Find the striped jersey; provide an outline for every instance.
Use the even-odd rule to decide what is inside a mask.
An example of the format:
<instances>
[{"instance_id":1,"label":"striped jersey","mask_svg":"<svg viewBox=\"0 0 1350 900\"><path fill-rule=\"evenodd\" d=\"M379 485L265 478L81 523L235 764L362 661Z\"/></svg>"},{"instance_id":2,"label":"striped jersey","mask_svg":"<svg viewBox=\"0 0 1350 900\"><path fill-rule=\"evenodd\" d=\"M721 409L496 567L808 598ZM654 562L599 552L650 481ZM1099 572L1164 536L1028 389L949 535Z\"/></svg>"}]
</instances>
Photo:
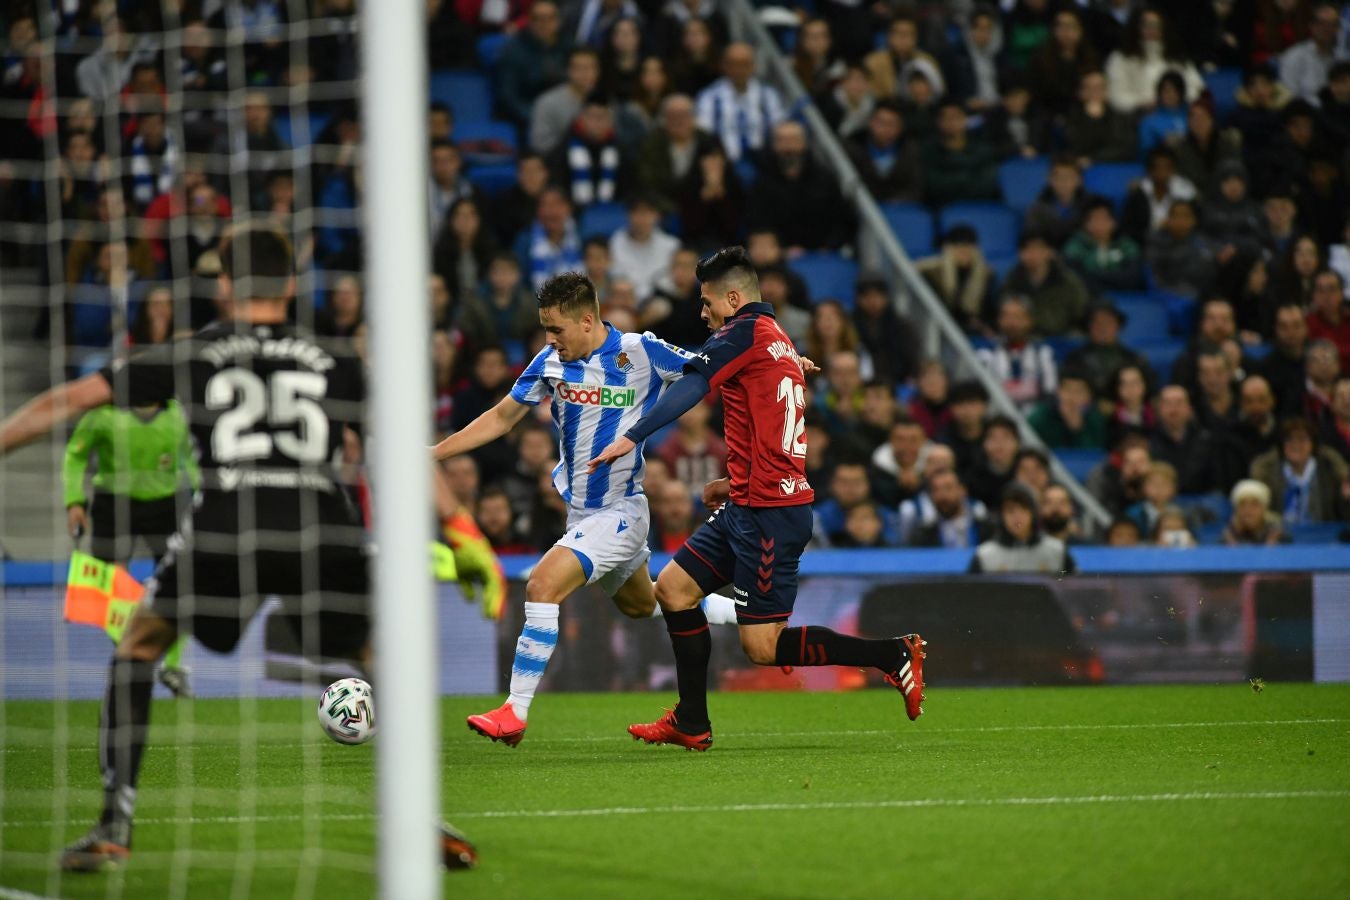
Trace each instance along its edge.
<instances>
[{"instance_id":1,"label":"striped jersey","mask_svg":"<svg viewBox=\"0 0 1350 900\"><path fill-rule=\"evenodd\" d=\"M643 417L657 401L664 385L679 379L692 354L663 341L648 332L639 335L622 333L606 323L608 335L603 345L584 360L562 361L553 347L545 347L526 368L510 392L513 401L534 406L551 395L553 422L559 433L560 461L553 473L554 486L571 507L583 510L600 510L622 498L641 493L644 472L643 445L625 457L588 475L587 463Z\"/></svg>"}]
</instances>

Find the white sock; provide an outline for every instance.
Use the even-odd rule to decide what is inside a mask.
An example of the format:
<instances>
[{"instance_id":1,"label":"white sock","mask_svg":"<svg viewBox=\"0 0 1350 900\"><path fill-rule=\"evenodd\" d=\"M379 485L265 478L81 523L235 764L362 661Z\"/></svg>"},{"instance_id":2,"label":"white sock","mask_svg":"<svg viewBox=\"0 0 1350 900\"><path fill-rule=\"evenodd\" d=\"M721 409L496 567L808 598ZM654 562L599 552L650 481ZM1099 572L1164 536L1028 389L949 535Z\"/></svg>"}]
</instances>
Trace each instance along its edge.
<instances>
[{"instance_id":1,"label":"white sock","mask_svg":"<svg viewBox=\"0 0 1350 900\"><path fill-rule=\"evenodd\" d=\"M557 643L560 608L558 604L525 602L525 623L518 641L510 682L510 694L508 699L516 715L523 721L527 720L529 707Z\"/></svg>"},{"instance_id":2,"label":"white sock","mask_svg":"<svg viewBox=\"0 0 1350 900\"><path fill-rule=\"evenodd\" d=\"M713 593L706 596L701 603L706 617L710 625L737 625L736 606L731 597Z\"/></svg>"}]
</instances>

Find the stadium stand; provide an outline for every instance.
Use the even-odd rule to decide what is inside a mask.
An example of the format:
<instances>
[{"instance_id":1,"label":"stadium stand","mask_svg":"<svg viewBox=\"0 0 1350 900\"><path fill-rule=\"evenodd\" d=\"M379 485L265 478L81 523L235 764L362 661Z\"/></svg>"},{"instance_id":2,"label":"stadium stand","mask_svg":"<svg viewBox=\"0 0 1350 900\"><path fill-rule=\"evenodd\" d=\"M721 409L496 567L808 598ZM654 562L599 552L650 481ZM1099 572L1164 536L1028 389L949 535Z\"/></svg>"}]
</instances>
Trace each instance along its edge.
<instances>
[{"instance_id":1,"label":"stadium stand","mask_svg":"<svg viewBox=\"0 0 1350 900\"><path fill-rule=\"evenodd\" d=\"M626 224L626 211L620 203L597 203L589 206L582 211L579 222L579 229L583 239L597 236L608 237Z\"/></svg>"},{"instance_id":2,"label":"stadium stand","mask_svg":"<svg viewBox=\"0 0 1350 900\"><path fill-rule=\"evenodd\" d=\"M1004 204L1015 212L1021 214L1025 213L1041 192L1046 182L1050 167L1048 158L1039 157L1031 159L1012 159L1001 164L998 171L998 176L1000 191Z\"/></svg>"},{"instance_id":3,"label":"stadium stand","mask_svg":"<svg viewBox=\"0 0 1350 900\"><path fill-rule=\"evenodd\" d=\"M444 103L453 110L457 122L482 122L492 119L492 92L490 79L481 72L469 70L442 70L432 72L430 80L430 96L433 101Z\"/></svg>"},{"instance_id":4,"label":"stadium stand","mask_svg":"<svg viewBox=\"0 0 1350 900\"><path fill-rule=\"evenodd\" d=\"M601 62L595 93L609 104L610 130L602 143L585 144L574 129L538 162L524 156L530 137L501 91L526 92L527 105L562 81L576 26L547 41L534 35L521 7L520 29L460 18L474 3L445 8L454 50L434 52L428 99L451 110L450 135L462 157L434 193L432 241L448 297L435 308L453 357L438 386L438 428L449 428L486 388L474 373L480 351L501 344L517 368L539 344L538 334L523 326L494 334L481 317L489 305L527 302L532 271L490 273L495 257L541 223L536 206L543 183L554 183L572 200L571 218L543 225L550 258L570 266L591 266L610 311L620 318L655 315L628 298L596 245L582 253L581 240L609 237L627 225L626 202L650 174L672 164L661 157L662 101L676 91L696 97L720 74L716 48L700 63L684 58L659 14L642 23L638 62L651 77L619 64L604 29L594 35ZM44 292L55 277L69 286L58 329L42 315L6 306L6 395L35 383L23 349L8 346L14 334L60 335L73 371L120 351L128 325L112 314L98 255L104 241L74 237L97 232L99 191L114 187L152 222L180 214L190 199L217 204L217 217L270 205L314 226L296 244L312 248L299 275L312 290L306 315L322 326L332 314L337 281L360 267L359 182L347 153L355 143L344 101L283 91L283 73L259 57L248 84L270 90L271 111L245 139L260 163L247 179L226 179L212 155L230 151L227 122L212 111L169 129L180 146L176 168L158 169L166 158L145 151L131 98L94 114L93 156L115 174L109 181L72 177L55 210L35 170L0 199L5 224L65 219L70 239L51 252L38 238L0 241L7 290ZM1287 298L1302 302L1314 333L1340 343L1342 360L1350 360L1350 310L1313 307L1306 272L1299 274L1287 248L1294 235L1309 234L1318 243L1318 261L1350 276L1344 197L1350 166L1337 150L1350 135L1350 67L1334 67L1315 95L1310 142L1287 145L1278 118L1290 86L1278 86L1269 108L1255 106L1241 75L1252 60L1220 55L1216 66L1199 35L1186 35L1185 50L1203 76L1204 93L1186 97L1211 106L1222 139L1209 150L1183 115L1169 138L1183 178L1204 177L1223 159L1243 166L1251 187L1240 239L1208 240L1217 264L1196 298L1156 290L1146 264L1149 243L1164 240L1169 197L1155 203L1148 222L1120 222L1135 238L1103 237L1099 257L1126 263L1075 271L1095 299L1110 297L1127 319L1119 335L1099 339L1084 320L1045 341L1057 365L1111 341L1146 360L1161 388L1197 337L1199 299L1221 295L1235 302L1236 320L1222 339L1240 340L1245 375L1272 372L1273 310ZM960 224L978 235L978 260L947 256L924 271L974 345L993 347L1001 283L1018 262L1017 244L1030 208L1042 204L1052 159L1071 152L1082 166L1082 197L1106 196L1120 213L1128 190L1145 172L1132 140L1139 113L1092 109L1031 71L1021 50L975 80L951 49L967 41L966 23L943 3L921 2L920 46L933 71L916 67L939 96L915 99L908 84L895 87L913 160L932 152L942 90L967 103L970 90L997 100L1008 84L1029 85L1025 112L996 103L971 117L970 195L939 209L922 203L922 186L880 205L884 221L912 260L936 258L939 236ZM661 226L698 254L744 239L755 216L751 195L762 161L753 153L723 164L700 143L698 153L682 157L683 175L669 174ZM837 299L850 315L840 335L827 315L801 320L801 340L827 349L858 348L864 373L874 372L876 339L855 307L855 286L872 264L867 247L850 240L839 252L766 251L764 264L787 263L790 305L807 317L814 301ZM841 102L847 48L867 49L866 42L838 36L823 62L791 57L788 63L841 141L886 167L888 156L868 143L867 116ZM169 278L194 325L211 315L211 298L186 294L193 273L174 270L186 259L194 266L215 243L176 232L130 247L135 280L126 308L132 314L150 286ZM71 176L85 171L80 125L80 53L62 56L55 140L39 140L25 114L4 119L16 159L38 162L52 146ZM1350 415L1334 409L1335 376L1282 382L1303 396L1283 403L1277 417L1305 412L1331 447L1345 448ZM1280 509L1295 540L1336 538L1335 523L1300 524L1301 511ZM1213 186L1197 182L1175 196L1194 196L1203 235L1215 219ZM1062 451L1057 455L1073 476L1084 480L1103 459L1099 451ZM38 88L22 78L20 46L11 55L10 99L30 103ZM479 458L483 488L506 478L515 460ZM794 53L797 29L780 16L771 29L782 51ZM1081 201L1054 211L1078 237L1084 235ZM907 407L920 385L908 379L890 385L900 407ZM97 27L69 19L64 39L97 37ZM1208 515L1224 518L1227 485L1216 485ZM657 297L677 297L669 270L657 275ZM1206 426L1224 437L1238 425L1236 412ZM931 327L913 304L901 304L918 334ZM1196 415L1212 415L1196 384L1187 384ZM962 477L972 478L981 464L979 451L961 459ZM858 110L887 95L874 77ZM1291 223L1266 197L1293 197ZM294 198L270 171L295 170ZM165 84L166 52L147 54ZM522 524L537 494L533 489L517 506ZM23 502L35 515L42 489L39 484ZM815 388L821 398L832 397L827 371ZM129 15L125 25L134 34L149 21ZM1109 66L1114 51L1102 45L1097 65ZM313 76L322 83L330 61L320 60ZM943 425L929 439L956 442ZM1112 398L1096 397L1104 415L1112 413ZM1259 259L1264 280L1246 277ZM1256 26L1238 12L1237 30ZM835 399L817 404L832 415ZM1345 508L1318 514L1346 517ZM714 22L718 42L727 25Z\"/></svg>"},{"instance_id":5,"label":"stadium stand","mask_svg":"<svg viewBox=\"0 0 1350 900\"><path fill-rule=\"evenodd\" d=\"M1145 174L1141 164L1129 162L1105 162L1092 165L1083 171L1083 187L1090 193L1105 197L1113 202L1118 210L1122 209L1128 189Z\"/></svg>"},{"instance_id":6,"label":"stadium stand","mask_svg":"<svg viewBox=\"0 0 1350 900\"><path fill-rule=\"evenodd\" d=\"M811 297L815 300L835 299L844 304L847 309L852 310L854 291L860 269L857 263L840 255L831 253L810 253L791 259L789 266L806 284Z\"/></svg>"},{"instance_id":7,"label":"stadium stand","mask_svg":"<svg viewBox=\"0 0 1350 900\"><path fill-rule=\"evenodd\" d=\"M933 218L932 213L921 205L913 203L894 202L881 205L887 222L909 256L916 259L931 255L935 249Z\"/></svg>"},{"instance_id":8,"label":"stadium stand","mask_svg":"<svg viewBox=\"0 0 1350 900\"><path fill-rule=\"evenodd\" d=\"M938 212L938 231L944 233L956 225L968 225L976 231L982 252L988 259L1005 258L1016 254L1020 223L1014 211L1000 204L990 203L961 202L948 205Z\"/></svg>"}]
</instances>

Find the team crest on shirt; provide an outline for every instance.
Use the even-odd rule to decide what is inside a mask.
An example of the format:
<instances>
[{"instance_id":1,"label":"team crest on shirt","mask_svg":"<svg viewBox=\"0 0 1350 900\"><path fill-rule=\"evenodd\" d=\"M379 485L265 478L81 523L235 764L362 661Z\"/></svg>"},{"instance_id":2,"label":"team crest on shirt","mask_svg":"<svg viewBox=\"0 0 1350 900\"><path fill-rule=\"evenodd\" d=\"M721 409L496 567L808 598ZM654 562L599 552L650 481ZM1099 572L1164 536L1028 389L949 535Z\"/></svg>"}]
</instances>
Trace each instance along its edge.
<instances>
[{"instance_id":1,"label":"team crest on shirt","mask_svg":"<svg viewBox=\"0 0 1350 900\"><path fill-rule=\"evenodd\" d=\"M626 373L632 371L634 367L625 350L617 354L615 361L616 367L621 371Z\"/></svg>"}]
</instances>

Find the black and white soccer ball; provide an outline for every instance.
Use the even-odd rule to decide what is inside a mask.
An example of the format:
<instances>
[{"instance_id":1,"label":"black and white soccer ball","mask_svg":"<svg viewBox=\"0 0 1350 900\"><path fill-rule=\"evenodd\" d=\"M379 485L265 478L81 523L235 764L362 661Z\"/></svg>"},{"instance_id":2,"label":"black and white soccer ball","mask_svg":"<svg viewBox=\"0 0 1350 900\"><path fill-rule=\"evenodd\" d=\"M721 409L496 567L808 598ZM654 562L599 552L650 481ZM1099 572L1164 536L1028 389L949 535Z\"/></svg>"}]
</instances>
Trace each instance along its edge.
<instances>
[{"instance_id":1,"label":"black and white soccer ball","mask_svg":"<svg viewBox=\"0 0 1350 900\"><path fill-rule=\"evenodd\" d=\"M365 681L357 678L344 678L333 683L325 690L318 703L318 716L321 727L329 737L342 744L355 745L367 742L376 734L376 728L371 686Z\"/></svg>"}]
</instances>

